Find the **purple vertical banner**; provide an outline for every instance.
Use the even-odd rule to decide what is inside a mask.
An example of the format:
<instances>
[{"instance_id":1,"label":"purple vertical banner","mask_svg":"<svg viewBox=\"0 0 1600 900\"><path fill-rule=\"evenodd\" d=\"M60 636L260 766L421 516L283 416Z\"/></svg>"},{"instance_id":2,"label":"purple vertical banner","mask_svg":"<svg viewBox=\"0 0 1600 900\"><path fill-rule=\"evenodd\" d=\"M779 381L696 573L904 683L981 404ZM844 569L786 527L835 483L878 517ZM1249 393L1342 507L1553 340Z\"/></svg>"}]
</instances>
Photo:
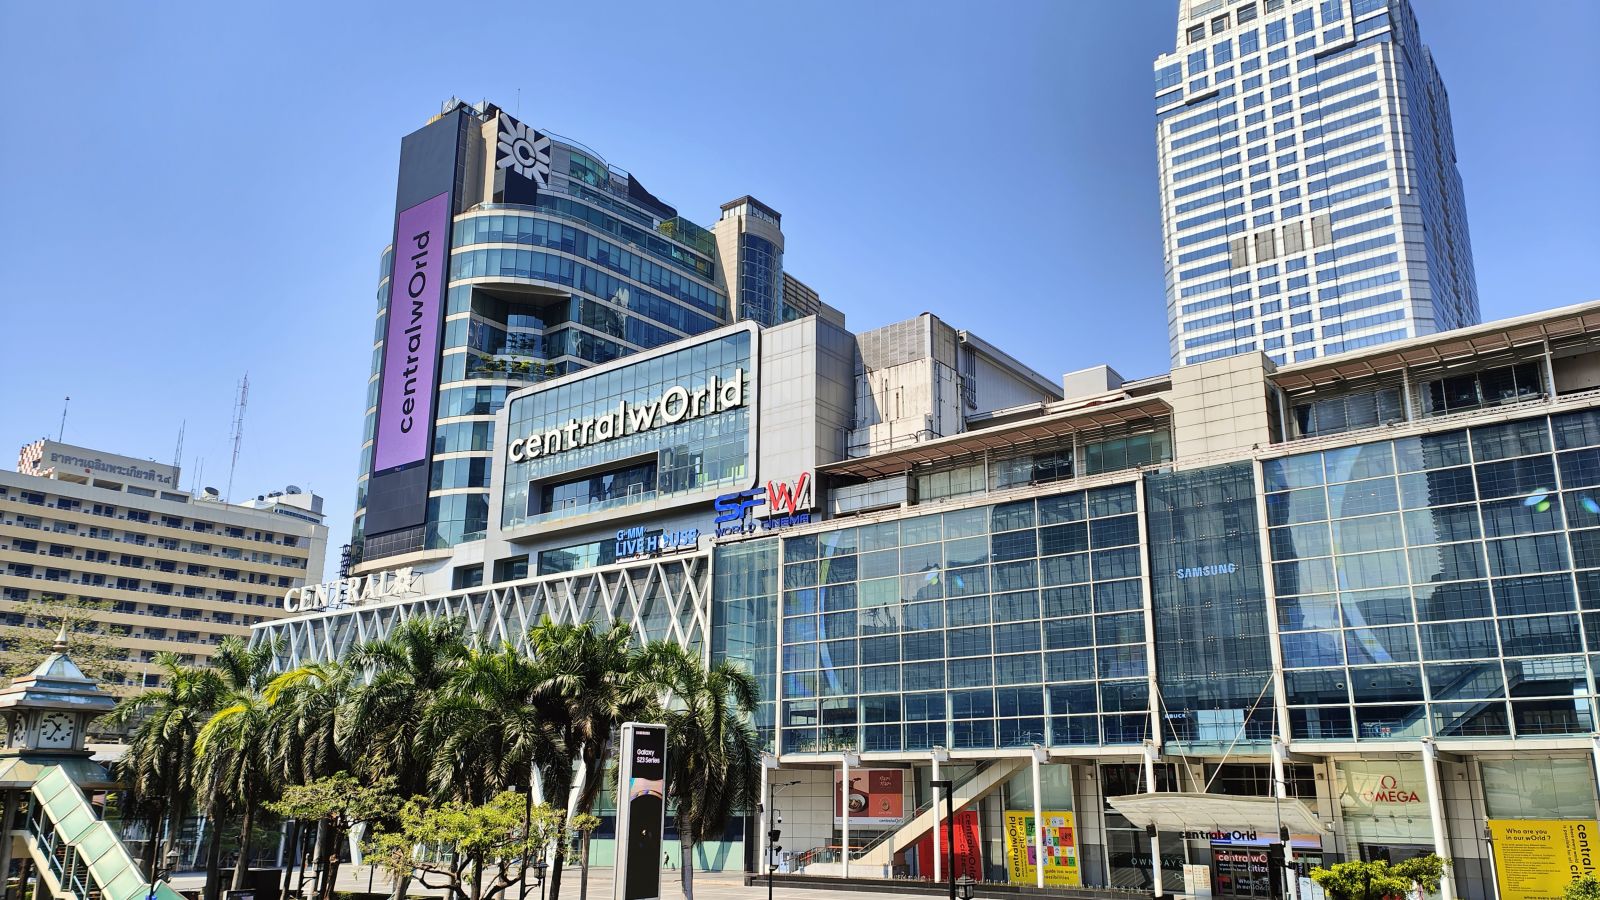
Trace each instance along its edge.
<instances>
[{"instance_id":1,"label":"purple vertical banner","mask_svg":"<svg viewBox=\"0 0 1600 900\"><path fill-rule=\"evenodd\" d=\"M420 462L427 457L432 432L436 377L439 361L440 327L447 275L445 269L448 253L450 221L450 199L448 191L405 210L398 214L385 336L381 391L379 399L373 469L375 473Z\"/></svg>"}]
</instances>

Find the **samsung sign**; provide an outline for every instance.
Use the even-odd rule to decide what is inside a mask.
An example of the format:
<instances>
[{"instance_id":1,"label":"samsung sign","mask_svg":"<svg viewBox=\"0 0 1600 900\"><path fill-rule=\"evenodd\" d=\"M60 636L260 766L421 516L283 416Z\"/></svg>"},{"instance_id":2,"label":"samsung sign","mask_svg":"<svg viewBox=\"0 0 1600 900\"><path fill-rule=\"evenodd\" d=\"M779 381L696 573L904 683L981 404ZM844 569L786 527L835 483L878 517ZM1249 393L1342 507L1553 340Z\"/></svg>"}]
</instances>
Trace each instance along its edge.
<instances>
[{"instance_id":1,"label":"samsung sign","mask_svg":"<svg viewBox=\"0 0 1600 900\"><path fill-rule=\"evenodd\" d=\"M1235 563L1228 562L1211 565L1176 569L1176 577L1180 580L1184 579L1210 577L1221 575L1230 575L1236 572L1238 567Z\"/></svg>"},{"instance_id":2,"label":"samsung sign","mask_svg":"<svg viewBox=\"0 0 1600 900\"><path fill-rule=\"evenodd\" d=\"M725 412L741 407L745 404L744 371L741 367L728 380L713 376L703 387L692 389L675 385L650 402L636 405L622 400L612 412L582 420L574 419L549 430L511 440L506 456L511 463L525 462L600 443L709 415Z\"/></svg>"}]
</instances>

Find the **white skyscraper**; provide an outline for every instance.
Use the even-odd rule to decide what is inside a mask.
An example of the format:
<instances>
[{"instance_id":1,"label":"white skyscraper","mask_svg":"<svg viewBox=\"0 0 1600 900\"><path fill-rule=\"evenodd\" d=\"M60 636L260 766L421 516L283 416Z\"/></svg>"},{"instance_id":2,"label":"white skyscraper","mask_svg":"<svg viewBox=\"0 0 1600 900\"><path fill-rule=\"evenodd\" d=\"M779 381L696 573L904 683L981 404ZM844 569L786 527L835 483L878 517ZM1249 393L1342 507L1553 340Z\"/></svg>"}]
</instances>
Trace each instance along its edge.
<instances>
[{"instance_id":1,"label":"white skyscraper","mask_svg":"<svg viewBox=\"0 0 1600 900\"><path fill-rule=\"evenodd\" d=\"M1176 366L1260 349L1281 364L1478 323L1480 315L1461 179L1457 170L1448 98L1407 0L1180 0L1176 50L1155 62L1156 117L1166 264L1170 354Z\"/></svg>"}]
</instances>

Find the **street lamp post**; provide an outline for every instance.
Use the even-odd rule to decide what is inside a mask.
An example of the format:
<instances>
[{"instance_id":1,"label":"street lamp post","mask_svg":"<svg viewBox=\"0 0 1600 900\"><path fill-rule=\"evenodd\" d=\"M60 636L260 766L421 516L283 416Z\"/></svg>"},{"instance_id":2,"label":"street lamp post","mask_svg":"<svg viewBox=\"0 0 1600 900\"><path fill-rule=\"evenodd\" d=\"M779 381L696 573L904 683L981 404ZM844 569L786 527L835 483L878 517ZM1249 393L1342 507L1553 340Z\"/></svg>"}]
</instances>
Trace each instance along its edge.
<instances>
[{"instance_id":1,"label":"street lamp post","mask_svg":"<svg viewBox=\"0 0 1600 900\"><path fill-rule=\"evenodd\" d=\"M783 788L800 784L800 779L772 785L770 796L771 806L769 813L772 827L768 831L768 844L766 865L767 871L768 900L773 900L774 882L774 874L777 867L777 854L782 848L776 843L781 834L781 830L775 826L782 823L776 811L776 793Z\"/></svg>"},{"instance_id":2,"label":"street lamp post","mask_svg":"<svg viewBox=\"0 0 1600 900\"><path fill-rule=\"evenodd\" d=\"M175 847L168 850L163 861L165 865L156 871L150 885L147 900L155 900L160 882L170 879L179 862L179 855Z\"/></svg>"},{"instance_id":3,"label":"street lamp post","mask_svg":"<svg viewBox=\"0 0 1600 900\"><path fill-rule=\"evenodd\" d=\"M934 780L930 786L939 790L945 800L946 808L946 815L950 830L948 837L948 863L947 872L949 896L950 900L957 900L957 887L953 790L953 780ZM935 832L937 833L939 826L936 815Z\"/></svg>"}]
</instances>

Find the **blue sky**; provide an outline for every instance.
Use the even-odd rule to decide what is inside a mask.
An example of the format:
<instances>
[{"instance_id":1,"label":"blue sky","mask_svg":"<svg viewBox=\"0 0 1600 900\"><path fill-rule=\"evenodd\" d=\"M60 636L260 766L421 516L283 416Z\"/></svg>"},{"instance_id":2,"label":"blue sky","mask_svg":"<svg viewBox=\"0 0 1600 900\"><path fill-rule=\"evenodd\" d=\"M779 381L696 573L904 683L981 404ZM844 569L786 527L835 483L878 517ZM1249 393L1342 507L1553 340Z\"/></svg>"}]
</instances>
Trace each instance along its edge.
<instances>
[{"instance_id":1,"label":"blue sky","mask_svg":"<svg viewBox=\"0 0 1600 900\"><path fill-rule=\"evenodd\" d=\"M300 483L327 496L334 546L347 538L371 337L378 255L391 227L398 142L450 97L489 98L536 125L590 145L692 219L710 224L720 203L749 192L784 213L788 267L863 330L926 311L979 333L1049 376L1104 361L1133 377L1167 369L1150 64L1174 39L1176 1L705 3L663 4L195 4L0 3L0 327L7 366L0 378L0 453L57 430L63 395L73 397L66 440L170 462L180 422L187 420L185 486L202 457L206 485L226 482L234 384L248 370L252 387L235 497ZM1584 0L1413 0L1451 97L1484 315L1493 319L1600 297L1600 176L1596 176L1599 4Z\"/></svg>"}]
</instances>

